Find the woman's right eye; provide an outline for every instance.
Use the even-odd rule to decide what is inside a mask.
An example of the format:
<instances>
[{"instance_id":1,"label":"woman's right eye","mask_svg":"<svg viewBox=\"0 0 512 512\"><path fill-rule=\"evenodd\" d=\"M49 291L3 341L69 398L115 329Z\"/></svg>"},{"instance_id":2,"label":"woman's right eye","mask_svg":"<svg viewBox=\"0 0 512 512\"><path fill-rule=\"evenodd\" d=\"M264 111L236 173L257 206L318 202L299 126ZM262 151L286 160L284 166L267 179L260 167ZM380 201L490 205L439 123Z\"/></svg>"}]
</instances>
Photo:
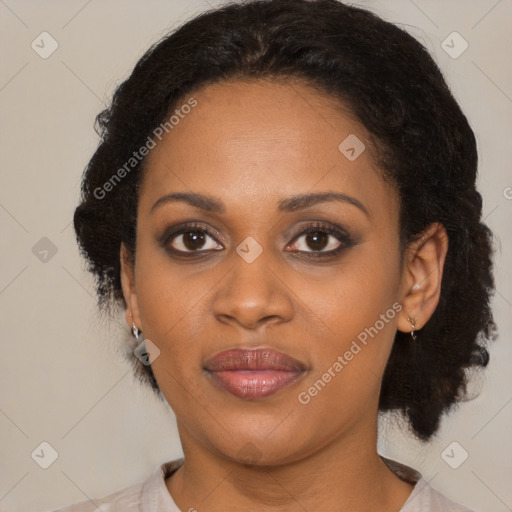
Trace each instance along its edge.
<instances>
[{"instance_id":1,"label":"woman's right eye","mask_svg":"<svg viewBox=\"0 0 512 512\"><path fill-rule=\"evenodd\" d=\"M175 252L188 253L197 253L223 249L223 246L218 243L208 232L203 229L193 228L184 228L179 231L167 237L166 246Z\"/></svg>"}]
</instances>

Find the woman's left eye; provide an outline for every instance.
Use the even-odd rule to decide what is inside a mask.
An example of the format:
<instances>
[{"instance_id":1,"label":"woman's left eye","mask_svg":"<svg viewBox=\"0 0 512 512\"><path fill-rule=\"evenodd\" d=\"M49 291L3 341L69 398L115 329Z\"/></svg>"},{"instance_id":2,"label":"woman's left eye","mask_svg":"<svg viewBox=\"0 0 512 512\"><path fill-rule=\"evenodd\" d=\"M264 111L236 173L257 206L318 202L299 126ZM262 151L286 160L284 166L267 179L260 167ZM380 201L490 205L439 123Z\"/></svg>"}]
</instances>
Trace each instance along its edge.
<instances>
[{"instance_id":1,"label":"woman's left eye","mask_svg":"<svg viewBox=\"0 0 512 512\"><path fill-rule=\"evenodd\" d=\"M309 253L315 256L330 255L337 253L349 243L348 237L329 227L322 227L308 227L303 232L296 236L291 247L293 252L298 252Z\"/></svg>"}]
</instances>

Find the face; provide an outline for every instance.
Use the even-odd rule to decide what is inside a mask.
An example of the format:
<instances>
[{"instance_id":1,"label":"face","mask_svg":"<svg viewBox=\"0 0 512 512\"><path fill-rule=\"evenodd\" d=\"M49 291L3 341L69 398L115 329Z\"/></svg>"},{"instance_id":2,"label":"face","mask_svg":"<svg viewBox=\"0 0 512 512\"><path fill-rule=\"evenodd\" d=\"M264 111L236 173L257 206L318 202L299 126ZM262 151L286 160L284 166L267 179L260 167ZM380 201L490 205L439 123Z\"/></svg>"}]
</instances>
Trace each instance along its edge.
<instances>
[{"instance_id":1,"label":"face","mask_svg":"<svg viewBox=\"0 0 512 512\"><path fill-rule=\"evenodd\" d=\"M193 96L197 103L149 154L140 191L135 267L123 269L123 292L136 324L161 351L152 366L161 390L176 415L184 446L193 444L233 460L243 461L249 452L259 463L276 464L297 460L343 439L374 434L381 380L396 331L404 276L400 264L397 193L381 178L381 172L372 159L366 131L333 100L298 82L223 82L200 89Z\"/></svg>"}]
</instances>

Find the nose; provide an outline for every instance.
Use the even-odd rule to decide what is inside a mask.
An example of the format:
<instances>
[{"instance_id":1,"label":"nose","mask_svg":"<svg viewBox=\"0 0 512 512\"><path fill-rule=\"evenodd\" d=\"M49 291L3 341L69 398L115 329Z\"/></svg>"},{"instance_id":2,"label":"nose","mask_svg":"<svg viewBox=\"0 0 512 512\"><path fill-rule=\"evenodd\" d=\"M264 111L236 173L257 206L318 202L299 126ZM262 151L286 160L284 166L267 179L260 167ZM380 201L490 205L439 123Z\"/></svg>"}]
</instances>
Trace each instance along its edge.
<instances>
[{"instance_id":1,"label":"nose","mask_svg":"<svg viewBox=\"0 0 512 512\"><path fill-rule=\"evenodd\" d=\"M219 322L237 324L247 329L255 329L264 324L290 321L294 313L294 306L291 298L292 292L284 282L283 274L278 272L275 264L271 264L270 257L264 251L254 262L248 263L235 254L235 268L225 277L213 298L213 313Z\"/></svg>"}]
</instances>

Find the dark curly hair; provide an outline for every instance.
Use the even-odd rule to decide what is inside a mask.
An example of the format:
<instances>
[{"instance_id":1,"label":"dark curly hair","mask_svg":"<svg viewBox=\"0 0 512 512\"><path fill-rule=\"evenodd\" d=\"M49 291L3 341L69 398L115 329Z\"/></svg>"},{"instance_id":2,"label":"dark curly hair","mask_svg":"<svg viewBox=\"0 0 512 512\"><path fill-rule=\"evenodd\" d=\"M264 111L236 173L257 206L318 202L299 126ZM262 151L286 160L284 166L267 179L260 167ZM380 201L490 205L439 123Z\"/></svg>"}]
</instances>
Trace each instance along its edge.
<instances>
[{"instance_id":1,"label":"dark curly hair","mask_svg":"<svg viewBox=\"0 0 512 512\"><path fill-rule=\"evenodd\" d=\"M130 77L117 88L110 107L98 115L96 128L102 140L84 172L81 201L74 214L74 226L81 251L95 277L100 308L124 306L120 280L120 245L125 243L134 262L138 189L145 161L144 157L109 188L108 199L103 199L106 184L133 155L134 150L143 146L154 131L192 91L221 80L299 79L324 94L339 99L371 135L371 148L385 179L393 183L400 199L400 240L402 253L408 243L418 238L429 224L438 222L445 226L449 240L439 304L429 322L417 333L417 342L409 343L407 333L397 332L382 384L379 407L380 411L399 410L407 417L417 437L426 441L437 431L441 416L465 396L468 369L488 365L487 341L494 339L496 330L490 306L494 285L492 270L492 233L481 221L482 198L474 186L477 175L477 152L474 134L428 51L405 31L367 11L332 0L255 0L228 4L195 17L150 48L137 63ZM140 365L139 369L162 398L150 366Z\"/></svg>"}]
</instances>

